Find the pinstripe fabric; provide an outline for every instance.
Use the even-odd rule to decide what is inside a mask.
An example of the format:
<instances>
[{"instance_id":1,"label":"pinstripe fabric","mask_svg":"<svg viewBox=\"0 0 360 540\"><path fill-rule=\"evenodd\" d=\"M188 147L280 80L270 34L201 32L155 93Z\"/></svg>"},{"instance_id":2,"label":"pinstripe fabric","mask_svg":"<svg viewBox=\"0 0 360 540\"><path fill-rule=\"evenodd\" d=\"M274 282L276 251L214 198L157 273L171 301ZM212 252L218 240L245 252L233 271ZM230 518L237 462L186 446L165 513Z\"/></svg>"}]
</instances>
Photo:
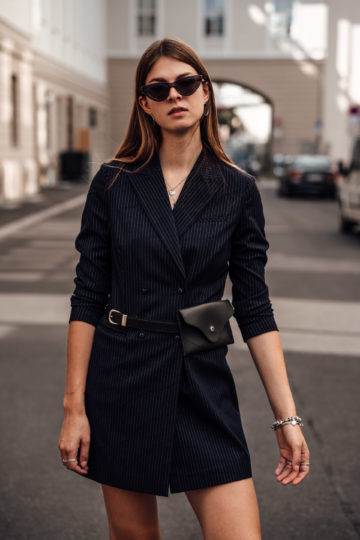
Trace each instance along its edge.
<instances>
[{"instance_id":1,"label":"pinstripe fabric","mask_svg":"<svg viewBox=\"0 0 360 540\"><path fill-rule=\"evenodd\" d=\"M228 273L232 282L232 298L236 319L244 339L277 329L264 277L267 243L265 236L262 204L254 178L221 163L208 151L202 150L184 185L173 210L169 201L158 155L139 172L127 165L110 190L105 190L116 172L117 162L104 163L92 180L83 212L80 231L74 243L81 256L76 267L75 288L71 298L70 320L81 320L96 326L86 382L85 404L91 430L88 478L103 483L137 491L167 496L169 485L172 493L228 482L251 476L250 459L242 427L234 381L226 360L227 346L183 358L179 337L114 326L106 319L106 310L112 307L126 313L145 318L176 321L176 309L221 299Z\"/></svg>"}]
</instances>

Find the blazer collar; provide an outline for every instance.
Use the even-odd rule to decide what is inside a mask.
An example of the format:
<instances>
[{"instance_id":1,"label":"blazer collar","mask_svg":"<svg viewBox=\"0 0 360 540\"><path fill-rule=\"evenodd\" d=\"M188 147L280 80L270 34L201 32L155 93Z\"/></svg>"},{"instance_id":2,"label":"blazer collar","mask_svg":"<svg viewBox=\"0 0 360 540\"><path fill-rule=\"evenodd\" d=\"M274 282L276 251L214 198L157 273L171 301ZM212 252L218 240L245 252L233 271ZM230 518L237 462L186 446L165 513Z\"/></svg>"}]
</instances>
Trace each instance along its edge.
<instances>
[{"instance_id":1,"label":"blazer collar","mask_svg":"<svg viewBox=\"0 0 360 540\"><path fill-rule=\"evenodd\" d=\"M208 151L203 148L197 159L184 184L173 209L170 203L158 153L155 153L150 162L139 171L129 172L128 176L149 220L164 243L184 278L186 278L186 272L181 252L181 237L208 203L220 187L223 181L219 174L215 161Z\"/></svg>"}]
</instances>

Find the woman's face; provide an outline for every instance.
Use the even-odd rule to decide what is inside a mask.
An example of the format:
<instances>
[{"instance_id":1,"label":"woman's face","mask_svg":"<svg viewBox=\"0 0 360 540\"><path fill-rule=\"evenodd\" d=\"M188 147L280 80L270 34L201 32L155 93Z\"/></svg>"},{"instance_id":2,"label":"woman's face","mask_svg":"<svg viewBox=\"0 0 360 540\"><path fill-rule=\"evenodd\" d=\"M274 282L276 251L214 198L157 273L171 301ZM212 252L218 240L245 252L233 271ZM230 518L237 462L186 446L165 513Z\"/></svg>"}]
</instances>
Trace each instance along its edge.
<instances>
[{"instance_id":1,"label":"woman's face","mask_svg":"<svg viewBox=\"0 0 360 540\"><path fill-rule=\"evenodd\" d=\"M209 100L209 92L207 84L201 83L198 89L191 96L182 96L173 86L170 90L168 97L164 100L159 102L155 101L148 97L139 96L139 103L146 113L152 116L163 132L183 132L194 126L201 118L204 112L204 104ZM198 75L195 69L190 65L172 58L163 56L156 61L146 78L145 84L165 81L170 82L175 82L179 77L187 76ZM178 112L171 112L175 107L184 109Z\"/></svg>"}]
</instances>

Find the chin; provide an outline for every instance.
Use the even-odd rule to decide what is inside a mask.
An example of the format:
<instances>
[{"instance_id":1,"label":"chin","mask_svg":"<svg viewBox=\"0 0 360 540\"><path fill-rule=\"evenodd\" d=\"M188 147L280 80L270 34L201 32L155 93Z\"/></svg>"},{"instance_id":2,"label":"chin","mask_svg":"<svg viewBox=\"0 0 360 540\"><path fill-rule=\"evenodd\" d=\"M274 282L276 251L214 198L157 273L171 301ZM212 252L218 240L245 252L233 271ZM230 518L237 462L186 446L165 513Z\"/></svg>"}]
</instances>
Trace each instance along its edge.
<instances>
[{"instance_id":1,"label":"chin","mask_svg":"<svg viewBox=\"0 0 360 540\"><path fill-rule=\"evenodd\" d=\"M177 133L181 134L186 132L190 130L194 130L199 124L199 121L192 122L186 121L179 121L177 124L173 123L171 125L167 125L162 128L166 131L173 133Z\"/></svg>"}]
</instances>

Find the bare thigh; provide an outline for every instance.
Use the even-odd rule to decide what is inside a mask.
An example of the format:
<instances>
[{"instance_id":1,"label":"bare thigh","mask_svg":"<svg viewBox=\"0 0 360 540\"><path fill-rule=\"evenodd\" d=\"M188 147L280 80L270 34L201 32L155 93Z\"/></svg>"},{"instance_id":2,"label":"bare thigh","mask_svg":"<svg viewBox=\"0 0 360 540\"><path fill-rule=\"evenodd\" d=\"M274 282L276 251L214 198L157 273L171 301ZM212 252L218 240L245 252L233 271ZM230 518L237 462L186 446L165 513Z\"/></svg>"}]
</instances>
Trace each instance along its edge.
<instances>
[{"instance_id":1,"label":"bare thigh","mask_svg":"<svg viewBox=\"0 0 360 540\"><path fill-rule=\"evenodd\" d=\"M199 521L205 540L261 540L260 522L258 505L253 482L251 478L201 489L196 489L184 492L188 499Z\"/></svg>"},{"instance_id":2,"label":"bare thigh","mask_svg":"<svg viewBox=\"0 0 360 540\"><path fill-rule=\"evenodd\" d=\"M102 488L109 525L110 540L160 540L161 536L156 495L147 494L118 488L102 484Z\"/></svg>"}]
</instances>

